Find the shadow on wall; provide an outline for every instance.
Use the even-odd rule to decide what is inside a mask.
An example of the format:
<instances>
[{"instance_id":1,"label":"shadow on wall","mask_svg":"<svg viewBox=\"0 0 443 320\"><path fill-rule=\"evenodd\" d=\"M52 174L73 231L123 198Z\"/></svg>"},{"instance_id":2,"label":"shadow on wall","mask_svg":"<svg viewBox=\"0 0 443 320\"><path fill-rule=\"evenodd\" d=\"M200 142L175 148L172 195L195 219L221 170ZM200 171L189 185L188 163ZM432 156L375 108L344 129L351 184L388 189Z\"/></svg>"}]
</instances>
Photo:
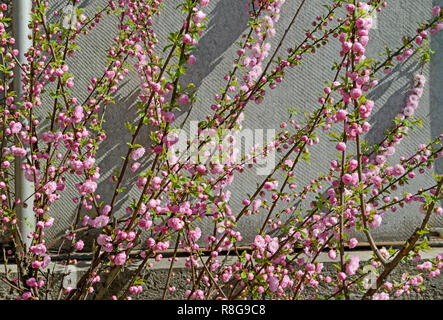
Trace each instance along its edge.
<instances>
[{"instance_id":1,"label":"shadow on wall","mask_svg":"<svg viewBox=\"0 0 443 320\"><path fill-rule=\"evenodd\" d=\"M114 98L116 102L108 106L105 113L105 117L106 121L103 128L106 130L107 137L101 144L98 154L99 164L101 172L105 179L99 184L99 191L105 204L110 204L116 184L110 182L109 178L114 174L114 169L120 168L123 163L122 157L125 157L129 147L126 142L131 141L131 135L123 123L136 123L137 117L136 102L140 92L138 88L134 88L129 95L124 97L117 93ZM114 207L117 213L129 196L130 187L136 184L137 175L132 173L129 167L125 173L126 178L122 186L127 187L118 197ZM136 143L146 146L150 145L149 132L148 128L143 128L140 132ZM149 164L151 157L142 157L141 165L139 170L144 170ZM119 87L122 89L128 85L129 80Z\"/></svg>"},{"instance_id":2,"label":"shadow on wall","mask_svg":"<svg viewBox=\"0 0 443 320\"><path fill-rule=\"evenodd\" d=\"M218 2L208 16L209 20L208 27L193 53L197 59L196 64L191 67L181 81L182 85L192 82L198 89L206 78L218 65L222 61L224 52L230 48L246 29L248 19L244 5L247 0L223 0ZM136 112L134 104L138 97L139 92L136 85L128 96L116 95L115 99L116 103L108 107L106 129L109 137L102 143L100 150L100 165L103 173L107 177L100 183L99 190L103 196L102 200L106 203L110 203L115 185L110 183L108 179L113 170L123 163L121 157L125 156L128 147L126 143L130 138L125 128L120 128L122 123L136 121ZM376 101L382 99L386 92L391 93L382 107L370 117L371 129L365 137L370 145L378 143L382 140L385 132L393 124L393 120L401 111L404 106L407 93L411 87L411 82L392 92L396 79L409 76L419 71L420 63L410 63L396 66L391 74L383 76L378 86L368 94L368 98ZM442 133L443 119L441 101L443 101L443 91L437 86L431 86L431 107L430 111L432 138ZM443 80L437 70L441 70L443 52L438 49L443 49L442 34L438 34L432 43L432 49L437 52L432 63L430 82L439 83ZM123 185L126 189L121 193L115 207L115 213L121 210L132 195L131 190L137 180L137 174L133 174L129 169ZM145 146L149 145L149 131L146 127L137 142ZM187 105L176 113L177 118L190 110L191 106ZM145 157L141 169L147 168L150 164L152 157ZM437 172L442 172L443 164L440 160L436 167Z\"/></svg>"},{"instance_id":3,"label":"shadow on wall","mask_svg":"<svg viewBox=\"0 0 443 320\"><path fill-rule=\"evenodd\" d=\"M72 5L72 0L60 0L62 1L57 1L57 2L48 7L48 12L50 13L56 10L62 9L64 7L70 5ZM82 9L84 9L90 6L91 6L94 8L96 7L96 3L91 3L94 2L92 1L97 2L96 0L84 0L79 3L76 4L76 7Z\"/></svg>"},{"instance_id":4,"label":"shadow on wall","mask_svg":"<svg viewBox=\"0 0 443 320\"><path fill-rule=\"evenodd\" d=\"M210 20L207 29L193 54L197 57L197 62L187 72L181 82L185 84L192 82L198 88L206 78L222 60L223 53L232 46L246 28L248 20L245 7L246 0L224 0L217 2L215 9L207 16ZM105 204L110 203L116 185L108 181L114 169L120 167L128 149L127 143L131 138L128 131L122 124L126 122L137 123L135 104L140 92L137 86L138 80L131 79L121 85L114 98L115 103L107 107L104 127L107 133L107 137L100 146L98 157L102 174L105 178L99 185L99 191ZM115 212L119 212L131 196L131 190L137 180L137 175L127 169L126 177L122 186L127 188L119 196L114 207ZM136 142L146 147L150 146L150 130L144 127ZM148 168L152 161L152 157L145 156L138 172ZM123 96L119 94L125 86L131 86L129 95ZM189 110L189 105L181 109L177 117ZM82 7L88 4L82 3Z\"/></svg>"},{"instance_id":5,"label":"shadow on wall","mask_svg":"<svg viewBox=\"0 0 443 320\"><path fill-rule=\"evenodd\" d=\"M110 182L109 178L114 174L114 170L120 168L128 150L127 142L131 140L130 132L123 124L127 122L136 124L138 120L137 116L136 103L140 93L138 76L133 72L119 88L113 98L115 103L107 107L104 127L108 137L102 142L98 151L97 158L101 171L101 177L98 187L98 193L102 196L99 202L110 204L116 184ZM196 64L191 67L183 78L182 83L193 82L198 90L204 80L222 60L223 53L230 48L246 28L249 20L245 6L248 0L221 0L216 3L214 9L208 15L208 25L193 54L198 58ZM152 155L142 157L140 169L134 174L128 166L122 186L126 188L119 195L114 205L114 211L117 217L124 215L124 209L132 197L138 197L140 191L135 188L138 173L152 165ZM145 126L140 133L135 143L146 147L150 147L150 129ZM105 5L107 1L101 0L83 0L75 6L87 10L94 9L96 4ZM54 1L48 11L49 13L62 8L69 3L64 0ZM189 111L189 106L184 106L182 110L176 114L177 119L181 114ZM83 235L88 239L95 236L95 230ZM100 43L107 40L100 39Z\"/></svg>"},{"instance_id":6,"label":"shadow on wall","mask_svg":"<svg viewBox=\"0 0 443 320\"><path fill-rule=\"evenodd\" d=\"M222 0L217 3L213 11L208 14L209 23L205 32L199 42L193 54L197 59L195 64L189 69L186 75L182 78L181 83L185 86L189 83L193 83L198 90L204 80L217 66L223 59L222 54L230 48L241 35L247 27L247 24L249 20L245 6L249 2L246 0ZM175 114L177 117L189 111L190 105L188 104Z\"/></svg>"},{"instance_id":7,"label":"shadow on wall","mask_svg":"<svg viewBox=\"0 0 443 320\"><path fill-rule=\"evenodd\" d=\"M384 104L376 112L372 113L370 118L368 120L371 124L371 129L364 137L367 141L369 146L381 143L385 137L385 133L394 123L394 119L401 112L405 105L407 94L412 89L412 82L407 83L395 91L392 91L392 87L396 80L404 77L411 78L412 81L411 75L417 73L421 67L421 63L411 62L407 64L398 64L390 74L381 76L379 84L371 91L367 94L367 98L376 102L376 105L379 104L386 92L390 92L389 96ZM332 185L328 185L322 194L322 198L325 199L329 198L327 191ZM270 232L269 234L275 236L281 235L281 229L279 228ZM297 217L296 216L288 218L284 223L286 225ZM418 57L414 56L410 57L410 60L416 61ZM300 205L300 201L295 204L296 209ZM441 121L439 125L441 127Z\"/></svg>"}]
</instances>

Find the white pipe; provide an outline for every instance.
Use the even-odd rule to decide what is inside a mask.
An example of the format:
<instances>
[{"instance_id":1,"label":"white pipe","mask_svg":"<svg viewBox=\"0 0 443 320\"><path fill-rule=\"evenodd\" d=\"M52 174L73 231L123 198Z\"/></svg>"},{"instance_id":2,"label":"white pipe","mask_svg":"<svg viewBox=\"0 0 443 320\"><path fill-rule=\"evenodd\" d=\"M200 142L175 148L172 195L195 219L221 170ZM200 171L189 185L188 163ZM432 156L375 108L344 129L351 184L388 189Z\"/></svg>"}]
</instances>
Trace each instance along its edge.
<instances>
[{"instance_id":1,"label":"white pipe","mask_svg":"<svg viewBox=\"0 0 443 320\"><path fill-rule=\"evenodd\" d=\"M28 249L32 240L28 238L28 234L35 230L35 215L33 211L34 195L33 197L34 188L34 184L26 179L24 170L20 169L20 165L24 163L23 158L17 157L15 164L15 186L16 198L20 198L22 203L16 206L16 210L18 221L18 225L23 242ZM27 27L31 19L32 0L19 0L12 3L12 19L13 35L16 41L15 45L19 52L17 59L21 64L28 63L24 55L32 45L32 40L28 39L28 35L31 35L31 30ZM13 88L17 96L17 100L21 99L23 94L22 83L22 71L17 64L14 74ZM25 145L29 157L30 155L30 145ZM28 125L28 119L21 122L24 126ZM27 207L22 206L25 202Z\"/></svg>"}]
</instances>

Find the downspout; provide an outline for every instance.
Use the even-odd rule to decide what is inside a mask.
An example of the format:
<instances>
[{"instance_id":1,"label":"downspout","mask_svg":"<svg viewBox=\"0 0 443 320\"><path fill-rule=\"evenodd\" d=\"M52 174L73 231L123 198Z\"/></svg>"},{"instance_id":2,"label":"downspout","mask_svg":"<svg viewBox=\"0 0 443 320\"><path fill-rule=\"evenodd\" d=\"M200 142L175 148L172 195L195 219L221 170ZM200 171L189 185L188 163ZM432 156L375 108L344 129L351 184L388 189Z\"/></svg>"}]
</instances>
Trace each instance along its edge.
<instances>
[{"instance_id":1,"label":"downspout","mask_svg":"<svg viewBox=\"0 0 443 320\"><path fill-rule=\"evenodd\" d=\"M34 199L34 183L29 181L25 177L25 171L20 168L26 161L26 157L17 157L15 163L15 198L21 200L21 203L16 205L16 212L18 220L18 226L23 243L28 249L32 241L28 236L34 229L36 224L35 215L33 211ZM27 61L24 55L32 45L32 40L27 37L31 34L28 25L32 18L31 12L32 6L32 0L19 0L12 3L12 21L13 35L16 41L14 46L19 50L19 54L16 58L20 64L25 64ZM20 101L24 93L22 86L22 70L17 63L14 74L13 88L17 97L17 101ZM29 157L30 155L30 145L26 143L25 148ZM29 125L29 119L23 119L21 123L25 126Z\"/></svg>"}]
</instances>

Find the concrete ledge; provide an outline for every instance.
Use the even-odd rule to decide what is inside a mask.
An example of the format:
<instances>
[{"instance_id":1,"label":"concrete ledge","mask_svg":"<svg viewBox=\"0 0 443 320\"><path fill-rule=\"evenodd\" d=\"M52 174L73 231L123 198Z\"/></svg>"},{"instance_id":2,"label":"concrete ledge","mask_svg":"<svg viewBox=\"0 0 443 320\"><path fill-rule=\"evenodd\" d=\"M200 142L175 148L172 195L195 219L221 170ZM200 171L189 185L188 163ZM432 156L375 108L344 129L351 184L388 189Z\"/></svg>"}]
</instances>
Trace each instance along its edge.
<instances>
[{"instance_id":1,"label":"concrete ledge","mask_svg":"<svg viewBox=\"0 0 443 320\"><path fill-rule=\"evenodd\" d=\"M161 299L168 274L170 263L165 257L160 263L153 260L148 261L154 264L152 268L147 268L142 274L145 283L143 293L139 294L138 298L152 300ZM189 288L186 281L189 276L189 270L185 268L185 258L181 257L174 264L174 274L170 281L170 286L175 286L177 290L174 292L168 292L167 299L185 299L184 292ZM438 300L443 298L443 274L433 279L426 279L425 285L428 289L421 294L412 293L410 296L403 295L396 299ZM65 285L72 285L86 271L89 266L89 261L85 260L80 260L77 265L66 267L56 262L51 263L48 267L54 268L56 277L61 277L63 272L69 271L70 275L64 280L73 282ZM139 265L141 261L137 261L126 268L129 272L123 272L116 278L113 285L110 289L107 299L113 294L117 294L120 287L127 285L130 272L136 269ZM388 280L399 279L404 272L417 273L416 264L410 262L405 264L401 264L390 276ZM333 275L336 271L333 262L328 258L327 253L322 253L316 261L324 263L324 275ZM0 299L15 299L15 294L2 282L0 282ZM443 248L432 248L423 254L422 261L432 259L443 252ZM349 255L355 255L359 257L361 261L368 261L372 255L371 251L345 251ZM10 264L6 266L11 274L16 274L17 269L15 264ZM237 259L234 257L228 257L227 263L234 263ZM304 296L307 300L312 292L307 291ZM53 287L58 289L60 285L60 280ZM4 274L4 268L0 267L0 275ZM320 288L321 292L325 289L325 294L328 294L326 288ZM222 257L217 257L219 261L225 259ZM55 297L51 297L47 299L55 299ZM208 257L203 258L205 261Z\"/></svg>"}]
</instances>

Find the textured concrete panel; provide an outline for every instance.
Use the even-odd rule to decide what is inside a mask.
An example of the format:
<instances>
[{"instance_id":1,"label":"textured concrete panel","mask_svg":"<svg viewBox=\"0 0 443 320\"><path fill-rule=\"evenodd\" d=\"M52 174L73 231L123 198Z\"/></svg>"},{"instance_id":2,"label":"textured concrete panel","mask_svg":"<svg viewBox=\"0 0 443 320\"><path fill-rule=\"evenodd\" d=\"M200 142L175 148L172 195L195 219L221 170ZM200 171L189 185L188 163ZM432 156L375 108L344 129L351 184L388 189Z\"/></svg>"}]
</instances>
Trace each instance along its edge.
<instances>
[{"instance_id":1,"label":"textured concrete panel","mask_svg":"<svg viewBox=\"0 0 443 320\"><path fill-rule=\"evenodd\" d=\"M154 267L151 269L145 269L140 276L144 279L144 289L142 293L137 295L137 300L158 300L162 299L165 284L168 277L170 264L164 259L160 262L155 262L153 258ZM167 300L171 300L186 299L185 291L190 288L185 280L190 278L190 270L185 268L185 258L178 258L178 260L174 265L173 275L171 276L169 284L176 287L176 291L170 292L166 295ZM431 278L425 275L425 280L426 290L419 294L413 291L410 295L404 294L396 298L391 296L391 299L400 300L406 299L421 300L441 300L443 297L443 275ZM131 274L138 266L138 262L132 265L127 267L127 272L119 274L110 288L105 298L110 299L113 294L118 296L120 289L126 287ZM416 263L412 262L405 263L407 264L402 264L390 274L387 281L399 281L404 271L413 274L416 272ZM322 253L316 261L324 263L323 276L335 277L337 269L327 256L327 253ZM8 300L12 300L16 298L16 294L4 283L0 281L0 299ZM89 267L89 261L80 261L75 268L68 270L76 277L80 277ZM60 281L62 272L65 272L65 267L58 264L51 264L50 268L55 270L54 288L58 288ZM368 251L352 251L353 256L359 256L360 262L367 261L372 257L372 252ZM434 248L430 250L422 256L423 262L433 259L442 251ZM332 287L326 287L322 282L319 287L320 296L333 295ZM302 299L308 299L312 292L308 286L302 293ZM15 276L17 272L15 265L9 265L8 268L11 277ZM49 300L57 299L58 291L54 290L47 295ZM228 258L228 264L235 264L236 258ZM351 295L351 300L359 300L362 296ZM0 276L4 272L3 268L0 268ZM217 258L222 262L223 257Z\"/></svg>"},{"instance_id":2,"label":"textured concrete panel","mask_svg":"<svg viewBox=\"0 0 443 320\"><path fill-rule=\"evenodd\" d=\"M245 0L212 0L210 6L203 8L210 21L198 45L195 55L199 60L183 81L190 81L196 84L200 98L193 107L189 120L201 119L210 111L209 107L218 88L225 86L224 71L232 66L237 48L235 44L246 30ZM303 112L318 108L318 94L322 92L324 81L332 81L334 74L331 70L331 56L338 60L339 42L333 39L327 47L319 49L315 55L305 57L303 66L288 70L283 84L273 91L267 91L265 102L260 105L249 104L245 113L244 128L256 129L279 128L280 123L287 119L287 108L297 106L300 111L297 119L302 119ZM122 123L135 119L134 102L137 98L139 81L134 73L115 94L115 104L109 108L106 114L108 135L100 150L99 157L102 177L97 191L102 194L104 203L109 202L114 186L109 183L110 174L122 163L121 155L125 155L130 134ZM443 114L442 110L443 96L443 32L433 36L432 49L437 52L432 63L424 68L423 72L429 79L417 115L424 118L423 127L412 132L402 143L392 161L411 154L419 143L424 143L443 131ZM411 87L413 74L420 68L416 58L411 58L406 63L399 65L387 76L381 75L380 85L368 95L376 101L376 108L370 121L373 126L365 138L372 143L379 141L385 129L392 123L392 119L402 108L405 102L406 94ZM433 0L421 0L419 6L415 0L390 1L389 7L378 15L378 28L371 31L367 57L376 58L386 44L392 48L401 45L401 36L414 33L416 22L429 16ZM116 30L117 18L105 18L90 34L79 42L81 50L70 65L76 77L76 95L84 99L80 91L85 89L92 77L100 75L105 67L105 50L110 46ZM384 217L384 225L374 233L376 240L398 240L407 238L422 218L415 204ZM326 136L320 134L321 144L311 147L311 165L301 164L295 172L299 186L303 186L320 173L326 173L331 158L336 152ZM285 54L284 49L304 39L304 32L316 16L326 11L319 5L332 1L320 0L309 0L302 10L297 23L283 45L281 55ZM51 229L50 237L63 233L73 219L76 207L70 199L78 193L74 188L75 178L68 181L69 190L63 193L63 199L55 203L50 212L63 224ZM180 27L183 19L175 8L179 0L165 1L165 10L154 22L160 43L157 48L158 55L169 32ZM237 212L246 193L252 193L257 183L265 177L256 175L253 169L243 174L237 174L235 181L230 188L233 211ZM277 24L277 34L283 34L300 2L295 0L289 0L284 4L281 17ZM249 243L257 228L261 227L264 217L260 215L247 218L239 223L244 235L244 242ZM123 186L128 187L117 202L117 209L122 212L129 201L140 194L134 186L136 176L129 175ZM429 185L430 172L415 179L414 183L403 189L412 191ZM92 13L98 4L103 6L107 0L81 0L78 5ZM140 136L138 143L148 145L149 133L146 129ZM431 220L431 226L443 226L443 218L434 216ZM66 1L52 1L54 10L61 7ZM184 120L186 109L178 117L178 123ZM276 47L279 39L273 38L272 48ZM443 172L443 164L439 163L437 170ZM142 166L148 166L150 158Z\"/></svg>"}]
</instances>

